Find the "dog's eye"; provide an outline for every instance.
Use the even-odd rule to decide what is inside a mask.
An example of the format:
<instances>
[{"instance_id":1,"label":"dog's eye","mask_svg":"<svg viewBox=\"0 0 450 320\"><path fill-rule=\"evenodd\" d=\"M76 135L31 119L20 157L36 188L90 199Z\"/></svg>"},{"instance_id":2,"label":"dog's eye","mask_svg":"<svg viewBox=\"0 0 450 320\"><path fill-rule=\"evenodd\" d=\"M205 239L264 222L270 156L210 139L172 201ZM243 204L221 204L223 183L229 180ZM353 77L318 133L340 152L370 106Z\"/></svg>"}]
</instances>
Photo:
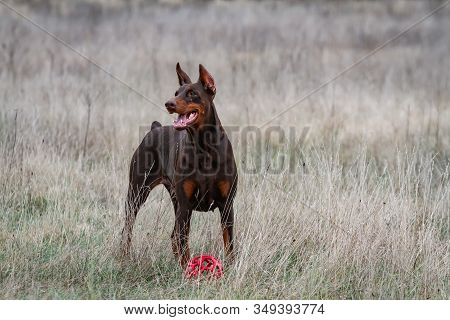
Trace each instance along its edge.
<instances>
[{"instance_id":1,"label":"dog's eye","mask_svg":"<svg viewBox=\"0 0 450 320\"><path fill-rule=\"evenodd\" d=\"M179 92L177 90L174 95L177 96Z\"/></svg>"},{"instance_id":2,"label":"dog's eye","mask_svg":"<svg viewBox=\"0 0 450 320\"><path fill-rule=\"evenodd\" d=\"M190 97L195 97L197 95L195 91L191 90L189 92L188 90L187 96Z\"/></svg>"}]
</instances>

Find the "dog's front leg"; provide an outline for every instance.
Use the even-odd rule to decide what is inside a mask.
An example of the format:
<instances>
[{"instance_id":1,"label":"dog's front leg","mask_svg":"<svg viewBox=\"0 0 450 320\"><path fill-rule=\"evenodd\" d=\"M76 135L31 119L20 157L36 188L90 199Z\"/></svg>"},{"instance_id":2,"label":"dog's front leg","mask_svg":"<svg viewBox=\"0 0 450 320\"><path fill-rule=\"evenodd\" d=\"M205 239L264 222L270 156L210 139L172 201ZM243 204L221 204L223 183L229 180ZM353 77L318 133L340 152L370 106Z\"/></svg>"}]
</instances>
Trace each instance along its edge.
<instances>
[{"instance_id":1,"label":"dog's front leg","mask_svg":"<svg viewBox=\"0 0 450 320\"><path fill-rule=\"evenodd\" d=\"M222 229L224 246L225 252L228 262L232 262L234 260L233 243L233 234L234 214L233 207L232 203L227 206L219 208L220 210L221 225Z\"/></svg>"},{"instance_id":2,"label":"dog's front leg","mask_svg":"<svg viewBox=\"0 0 450 320\"><path fill-rule=\"evenodd\" d=\"M187 209L183 209L179 207L176 213L174 229L172 235L172 246L175 257L179 263L184 270L190 258L189 241L190 222L192 214L192 210Z\"/></svg>"}]
</instances>

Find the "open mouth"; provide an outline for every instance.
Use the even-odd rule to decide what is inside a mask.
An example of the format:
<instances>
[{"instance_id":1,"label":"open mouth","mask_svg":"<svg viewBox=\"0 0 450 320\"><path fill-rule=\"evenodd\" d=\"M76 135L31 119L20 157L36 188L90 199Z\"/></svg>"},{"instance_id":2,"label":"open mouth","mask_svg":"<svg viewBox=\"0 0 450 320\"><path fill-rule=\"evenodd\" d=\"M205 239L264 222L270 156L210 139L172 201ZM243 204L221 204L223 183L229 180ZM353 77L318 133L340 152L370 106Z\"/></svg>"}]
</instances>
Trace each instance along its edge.
<instances>
[{"instance_id":1,"label":"open mouth","mask_svg":"<svg viewBox=\"0 0 450 320\"><path fill-rule=\"evenodd\" d=\"M183 129L197 120L198 112L194 110L195 111L191 111L184 114L180 114L176 120L174 120L173 125L176 129Z\"/></svg>"}]
</instances>

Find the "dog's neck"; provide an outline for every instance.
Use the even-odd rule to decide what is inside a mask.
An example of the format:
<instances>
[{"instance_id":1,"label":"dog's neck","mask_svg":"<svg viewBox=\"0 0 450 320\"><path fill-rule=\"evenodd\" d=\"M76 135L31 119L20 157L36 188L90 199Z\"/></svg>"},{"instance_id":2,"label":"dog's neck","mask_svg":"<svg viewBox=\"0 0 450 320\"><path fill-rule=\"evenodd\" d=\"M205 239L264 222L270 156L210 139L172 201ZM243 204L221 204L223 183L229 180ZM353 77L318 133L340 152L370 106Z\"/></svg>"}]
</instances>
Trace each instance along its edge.
<instances>
[{"instance_id":1,"label":"dog's neck","mask_svg":"<svg viewBox=\"0 0 450 320\"><path fill-rule=\"evenodd\" d=\"M210 109L203 125L199 128L194 129L190 128L187 129L188 135L196 147L199 147L199 150L207 151L218 146L223 140L224 131L219 118L216 111L214 103L211 103Z\"/></svg>"}]
</instances>

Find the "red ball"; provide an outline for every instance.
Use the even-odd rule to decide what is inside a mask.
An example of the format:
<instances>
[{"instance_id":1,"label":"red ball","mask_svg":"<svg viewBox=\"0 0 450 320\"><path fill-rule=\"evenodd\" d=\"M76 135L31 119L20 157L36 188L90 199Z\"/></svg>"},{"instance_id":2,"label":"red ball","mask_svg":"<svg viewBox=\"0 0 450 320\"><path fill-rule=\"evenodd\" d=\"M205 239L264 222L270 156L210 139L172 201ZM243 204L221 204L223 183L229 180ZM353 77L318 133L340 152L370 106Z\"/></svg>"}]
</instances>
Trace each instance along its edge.
<instances>
[{"instance_id":1,"label":"red ball","mask_svg":"<svg viewBox=\"0 0 450 320\"><path fill-rule=\"evenodd\" d=\"M217 279L223 276L223 266L221 262L213 256L209 255L201 255L195 257L190 260L186 269L185 274L188 279L198 278L203 275L209 278L215 278Z\"/></svg>"}]
</instances>

